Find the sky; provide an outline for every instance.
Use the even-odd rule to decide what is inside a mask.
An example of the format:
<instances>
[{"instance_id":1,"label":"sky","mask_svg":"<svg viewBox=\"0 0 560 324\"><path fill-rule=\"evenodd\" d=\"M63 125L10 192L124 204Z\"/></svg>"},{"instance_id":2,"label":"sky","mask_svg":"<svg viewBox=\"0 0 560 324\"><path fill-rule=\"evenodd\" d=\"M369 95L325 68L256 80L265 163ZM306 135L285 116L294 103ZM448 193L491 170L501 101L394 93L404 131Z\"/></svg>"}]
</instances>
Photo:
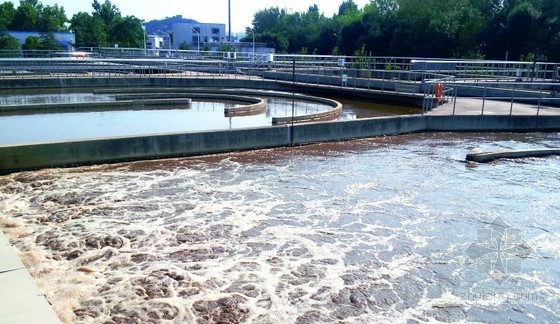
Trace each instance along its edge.
<instances>
[{"instance_id":1,"label":"sky","mask_svg":"<svg viewBox=\"0 0 560 324\"><path fill-rule=\"evenodd\" d=\"M186 18L190 18L203 23L228 23L228 0L223 0L111 0L111 3L117 6L123 16L132 15L147 21L180 15ZM339 6L344 0L231 0L232 32L244 32L246 27L250 26L255 12L266 8L275 7L290 9L296 12L306 11L312 4L317 4L321 12L330 17L337 12ZM52 5L57 4L65 9L66 15L70 18L76 13L81 11L91 13L92 9L91 4L94 0L39 0L45 5ZM353 0L361 8L370 0ZM15 6L19 5L19 0L10 0Z\"/></svg>"}]
</instances>

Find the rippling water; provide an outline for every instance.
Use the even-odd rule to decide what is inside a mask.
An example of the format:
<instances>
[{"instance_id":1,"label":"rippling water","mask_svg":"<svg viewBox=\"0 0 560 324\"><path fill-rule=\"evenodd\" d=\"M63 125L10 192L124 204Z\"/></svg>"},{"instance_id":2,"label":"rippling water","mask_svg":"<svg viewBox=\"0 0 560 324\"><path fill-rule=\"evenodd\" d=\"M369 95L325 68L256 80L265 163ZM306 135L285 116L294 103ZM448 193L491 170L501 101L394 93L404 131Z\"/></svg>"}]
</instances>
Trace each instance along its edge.
<instances>
[{"instance_id":1,"label":"rippling water","mask_svg":"<svg viewBox=\"0 0 560 324\"><path fill-rule=\"evenodd\" d=\"M200 101L193 101L192 106L187 109L183 107L169 106L170 108L153 110L147 109L140 109L122 110L55 113L26 115L0 116L0 145L8 144L34 143L119 136L136 136L150 134L229 129L270 126L274 117L292 116L291 100L274 98L268 98L266 113L250 116L225 117L223 108L236 106L232 103ZM297 101L294 108L294 116L315 113L332 109L326 105L303 101ZM355 118L355 114L347 111L342 118L346 119Z\"/></svg>"},{"instance_id":2,"label":"rippling water","mask_svg":"<svg viewBox=\"0 0 560 324\"><path fill-rule=\"evenodd\" d=\"M560 321L560 217L560 158L506 160L487 165L465 164L464 157L471 150L558 146L560 134L493 135L463 134L422 134L191 158L19 173L0 178L0 222L61 318L66 322L146 321L291 323L324 322L410 323L435 321L454 322L527 322L552 323ZM521 266L508 268L505 279L487 270L498 267L491 255L469 255L469 247L486 239L483 233L497 217L505 222L500 226L516 233L514 249L493 248Z\"/></svg>"},{"instance_id":3,"label":"rippling water","mask_svg":"<svg viewBox=\"0 0 560 324\"><path fill-rule=\"evenodd\" d=\"M4 96L0 96L0 105L31 105L38 104L73 103L90 102L109 101L113 101L115 100L114 96L108 95L101 95L90 93L41 93L43 94L10 95Z\"/></svg>"},{"instance_id":4,"label":"rippling water","mask_svg":"<svg viewBox=\"0 0 560 324\"><path fill-rule=\"evenodd\" d=\"M224 115L224 108L234 106L233 103L194 100L191 107L173 106L160 107L154 110L150 108L109 111L105 109L82 111L40 113L36 114L7 112L0 112L0 145L7 145L27 143L42 143L46 142L120 136L134 136L150 134L212 130L218 130L270 126L274 117L292 116L292 99L269 97L267 101L267 113L250 116L228 117ZM70 103L100 101L115 101L114 96L94 94L92 89L79 89L54 89L0 90L0 105L18 105L48 103ZM343 99L345 109L339 119L342 120L390 115L418 113L418 109L384 104L375 104L357 100ZM293 112L296 116L315 113L332 109L327 105L296 99Z\"/></svg>"}]
</instances>

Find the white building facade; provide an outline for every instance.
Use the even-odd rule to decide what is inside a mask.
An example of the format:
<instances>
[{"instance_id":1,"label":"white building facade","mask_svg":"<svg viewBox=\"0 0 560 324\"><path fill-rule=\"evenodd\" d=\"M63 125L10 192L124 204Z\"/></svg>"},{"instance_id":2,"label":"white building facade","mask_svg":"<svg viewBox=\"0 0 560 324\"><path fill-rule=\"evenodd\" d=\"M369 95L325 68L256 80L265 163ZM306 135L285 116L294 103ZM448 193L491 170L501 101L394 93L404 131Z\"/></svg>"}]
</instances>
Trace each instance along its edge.
<instances>
[{"instance_id":1,"label":"white building facade","mask_svg":"<svg viewBox=\"0 0 560 324\"><path fill-rule=\"evenodd\" d=\"M173 25L173 42L172 46L175 50L185 46L192 50L198 49L199 45L201 50L205 47L214 47L219 46L219 44L226 41L226 29L225 24L203 23L178 23Z\"/></svg>"},{"instance_id":2,"label":"white building facade","mask_svg":"<svg viewBox=\"0 0 560 324\"><path fill-rule=\"evenodd\" d=\"M166 49L167 42L165 42L165 40L163 36L157 35L148 35L147 39L146 44L147 49L153 50L160 49Z\"/></svg>"}]
</instances>

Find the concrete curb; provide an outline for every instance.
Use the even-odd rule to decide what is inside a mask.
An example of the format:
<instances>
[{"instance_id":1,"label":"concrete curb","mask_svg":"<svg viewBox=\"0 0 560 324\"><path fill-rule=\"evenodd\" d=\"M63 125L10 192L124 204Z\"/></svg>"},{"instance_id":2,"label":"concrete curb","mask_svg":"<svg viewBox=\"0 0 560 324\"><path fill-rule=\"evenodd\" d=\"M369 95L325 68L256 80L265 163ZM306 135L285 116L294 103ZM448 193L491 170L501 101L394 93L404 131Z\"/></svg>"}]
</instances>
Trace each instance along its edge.
<instances>
[{"instance_id":1,"label":"concrete curb","mask_svg":"<svg viewBox=\"0 0 560 324\"><path fill-rule=\"evenodd\" d=\"M60 323L60 321L44 295L37 286L34 280L20 260L4 235L0 229L0 288L0 323Z\"/></svg>"},{"instance_id":2,"label":"concrete curb","mask_svg":"<svg viewBox=\"0 0 560 324\"><path fill-rule=\"evenodd\" d=\"M343 106L340 102L328 99L330 102L320 100L316 100L321 98L316 98L311 101L314 101L326 103L332 106L334 105L333 109L323 112L316 113L297 116L291 117L272 117L272 125L279 125L293 123L302 123L318 121L332 120L338 118L342 114L343 110Z\"/></svg>"},{"instance_id":3,"label":"concrete curb","mask_svg":"<svg viewBox=\"0 0 560 324\"><path fill-rule=\"evenodd\" d=\"M192 98L232 100L239 101L255 100L255 98L245 97L234 95L232 93L248 95L272 97L303 100L325 104L334 108L328 111L312 114L301 115L294 118L294 123L331 120L338 118L342 114L343 106L340 102L331 99L299 94L292 94L244 90L237 90L233 91L220 89L219 90L199 89L187 89L165 88L161 89L145 88L132 88L130 89L108 89L93 91L97 94L116 94L116 100L128 100L138 98L160 98L171 97L181 95L187 95ZM225 109L226 116L244 116L253 114L257 114L265 110L266 106L246 106L245 110L241 107L227 108ZM292 116L287 117L272 117L272 124L275 125L287 124L292 122Z\"/></svg>"}]
</instances>

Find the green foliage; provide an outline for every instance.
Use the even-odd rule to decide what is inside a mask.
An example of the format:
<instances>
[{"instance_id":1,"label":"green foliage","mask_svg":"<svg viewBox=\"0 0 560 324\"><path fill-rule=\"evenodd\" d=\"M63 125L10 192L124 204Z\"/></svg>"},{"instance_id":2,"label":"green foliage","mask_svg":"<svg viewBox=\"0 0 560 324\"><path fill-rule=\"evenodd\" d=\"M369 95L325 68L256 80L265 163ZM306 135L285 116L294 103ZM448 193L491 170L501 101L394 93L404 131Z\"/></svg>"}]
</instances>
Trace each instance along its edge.
<instances>
[{"instance_id":1,"label":"green foliage","mask_svg":"<svg viewBox=\"0 0 560 324\"><path fill-rule=\"evenodd\" d=\"M51 6L49 5L45 6L37 0L25 0L20 2L19 7L15 8L13 2L5 2L0 5L0 30L23 31L56 32L60 32L67 31L66 24L68 20L63 7L56 5Z\"/></svg>"},{"instance_id":2,"label":"green foliage","mask_svg":"<svg viewBox=\"0 0 560 324\"><path fill-rule=\"evenodd\" d=\"M503 59L507 52L510 60L516 60L529 53L535 53L536 59L560 60L560 2L556 0L372 0L364 7L360 8L351 0L346 0L341 3L337 14L329 18L323 16L315 5L306 12L288 12L277 7L262 10L256 13L253 20L253 27L257 41L266 42L280 52L298 53L303 48L317 48L318 54L330 54L334 52L350 56L365 44L365 51L375 50L377 56L413 56Z\"/></svg>"},{"instance_id":3,"label":"green foliage","mask_svg":"<svg viewBox=\"0 0 560 324\"><path fill-rule=\"evenodd\" d=\"M525 62L534 62L536 59L536 55L533 53L528 53L524 55L523 54L520 58L520 61Z\"/></svg>"},{"instance_id":4,"label":"green foliage","mask_svg":"<svg viewBox=\"0 0 560 324\"><path fill-rule=\"evenodd\" d=\"M121 47L136 48L140 48L144 47L144 33L141 21L137 18L132 16L128 16L123 18L118 16L113 23L109 31L109 39L111 43L117 44Z\"/></svg>"},{"instance_id":5,"label":"green foliage","mask_svg":"<svg viewBox=\"0 0 560 324\"><path fill-rule=\"evenodd\" d=\"M353 0L345 0L339 7L338 15L344 15L347 13L356 12L358 11L358 7Z\"/></svg>"},{"instance_id":6,"label":"green foliage","mask_svg":"<svg viewBox=\"0 0 560 324\"><path fill-rule=\"evenodd\" d=\"M39 37L35 36L31 36L27 37L22 47L23 47L24 50L38 50L42 49L41 40Z\"/></svg>"},{"instance_id":7,"label":"green foliage","mask_svg":"<svg viewBox=\"0 0 560 324\"><path fill-rule=\"evenodd\" d=\"M37 30L43 32L58 32L67 30L65 25L68 21L64 8L59 6L55 4L53 7L48 5L43 8L39 15L37 23Z\"/></svg>"},{"instance_id":8,"label":"green foliage","mask_svg":"<svg viewBox=\"0 0 560 324\"><path fill-rule=\"evenodd\" d=\"M365 44L363 44L361 48L355 51L353 55L355 58L353 66L354 68L361 69L367 68L367 66L368 58L366 53Z\"/></svg>"},{"instance_id":9,"label":"green foliage","mask_svg":"<svg viewBox=\"0 0 560 324\"><path fill-rule=\"evenodd\" d=\"M0 5L0 29L1 31L10 30L13 23L14 17L15 19L16 10L12 2L5 2L1 4Z\"/></svg>"},{"instance_id":10,"label":"green foliage","mask_svg":"<svg viewBox=\"0 0 560 324\"><path fill-rule=\"evenodd\" d=\"M235 47L231 44L227 43L223 43L219 46L218 51L223 52L235 52Z\"/></svg>"},{"instance_id":11,"label":"green foliage","mask_svg":"<svg viewBox=\"0 0 560 324\"><path fill-rule=\"evenodd\" d=\"M184 42L180 44L179 49L182 50L190 50L190 46L188 42Z\"/></svg>"},{"instance_id":12,"label":"green foliage","mask_svg":"<svg viewBox=\"0 0 560 324\"><path fill-rule=\"evenodd\" d=\"M50 50L60 50L61 47L56 40L54 33L50 32L41 33L40 37L34 36L30 36L26 38L25 42L22 47L23 49L27 51Z\"/></svg>"},{"instance_id":13,"label":"green foliage","mask_svg":"<svg viewBox=\"0 0 560 324\"><path fill-rule=\"evenodd\" d=\"M12 23L11 30L24 31L33 31L37 30L37 25L39 17L39 11L29 3L25 2L26 3L21 3L16 12Z\"/></svg>"},{"instance_id":14,"label":"green foliage","mask_svg":"<svg viewBox=\"0 0 560 324\"><path fill-rule=\"evenodd\" d=\"M120 10L108 0L105 0L102 4L98 0L94 0L92 4L92 8L94 9L93 16L99 18L104 22L106 26L110 28L112 24L116 22L121 16Z\"/></svg>"},{"instance_id":15,"label":"green foliage","mask_svg":"<svg viewBox=\"0 0 560 324\"><path fill-rule=\"evenodd\" d=\"M84 12L81 12L74 15L70 21L70 25L76 36L76 42L78 47L94 47L106 45L109 45L106 27L103 21L99 18L94 17Z\"/></svg>"},{"instance_id":16,"label":"green foliage","mask_svg":"<svg viewBox=\"0 0 560 324\"><path fill-rule=\"evenodd\" d=\"M59 50L62 48L61 47L57 41L53 32L45 32L40 34L40 49L43 50Z\"/></svg>"},{"instance_id":17,"label":"green foliage","mask_svg":"<svg viewBox=\"0 0 560 324\"><path fill-rule=\"evenodd\" d=\"M300 52L302 48L321 48L320 42L324 38L333 37L332 34L320 36L322 32L327 29L326 26L329 20L321 13L317 5L313 5L305 12L288 13L285 9L280 9L276 7L262 10L256 13L253 20L253 29L255 33L255 41L267 43L269 47L274 47L279 52L289 52L293 53ZM326 50L330 51L332 47L320 51Z\"/></svg>"},{"instance_id":18,"label":"green foliage","mask_svg":"<svg viewBox=\"0 0 560 324\"><path fill-rule=\"evenodd\" d=\"M337 46L333 48L331 55L336 56L340 55L340 52L338 46Z\"/></svg>"},{"instance_id":19,"label":"green foliage","mask_svg":"<svg viewBox=\"0 0 560 324\"><path fill-rule=\"evenodd\" d=\"M0 32L0 57L9 57L16 56L17 52L19 52L20 45L19 44L18 40L9 35L5 33Z\"/></svg>"},{"instance_id":20,"label":"green foliage","mask_svg":"<svg viewBox=\"0 0 560 324\"><path fill-rule=\"evenodd\" d=\"M126 48L144 48L144 32L141 21L137 18L133 16L122 17L119 9L108 0L106 0L102 3L96 0L92 4L93 11L92 14L81 12L74 15L70 21L71 29L76 33L76 45L79 47L111 47L117 44L121 47Z\"/></svg>"}]
</instances>

